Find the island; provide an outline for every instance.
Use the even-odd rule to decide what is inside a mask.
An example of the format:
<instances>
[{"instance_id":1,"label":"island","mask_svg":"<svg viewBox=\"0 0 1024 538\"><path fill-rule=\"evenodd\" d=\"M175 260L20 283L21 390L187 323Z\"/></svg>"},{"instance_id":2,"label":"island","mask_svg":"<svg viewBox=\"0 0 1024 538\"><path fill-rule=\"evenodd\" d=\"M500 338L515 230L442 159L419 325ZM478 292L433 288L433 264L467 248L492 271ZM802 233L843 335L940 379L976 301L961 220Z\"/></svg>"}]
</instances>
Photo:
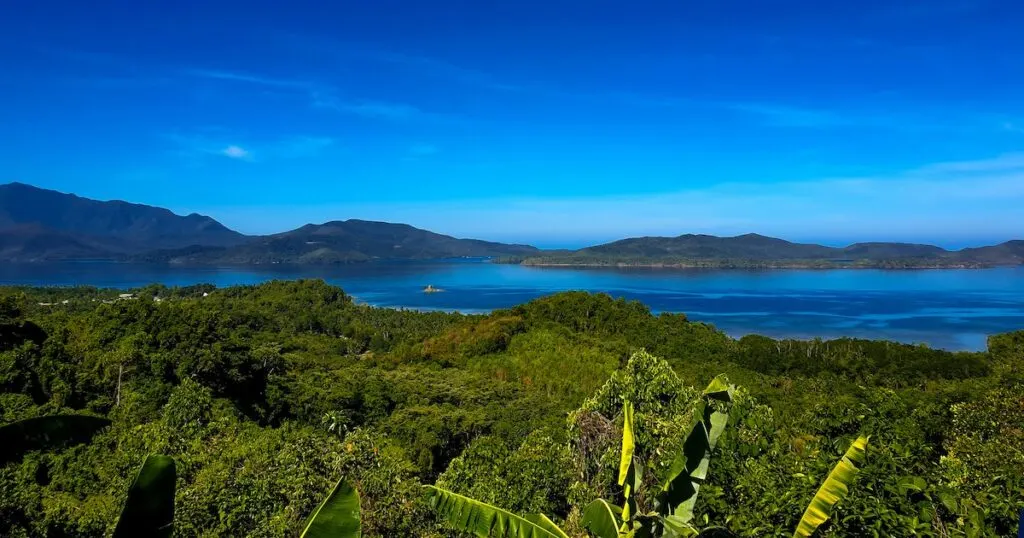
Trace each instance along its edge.
<instances>
[{"instance_id":1,"label":"island","mask_svg":"<svg viewBox=\"0 0 1024 538\"><path fill-rule=\"evenodd\" d=\"M576 250L546 251L530 255L501 257L496 260L500 263L555 267L627 267L735 269L822 269L855 268L904 269L958 268L969 269L1024 264L1024 240L1008 241L997 245L951 251L932 245L905 243L857 243L843 247L833 247L815 244L797 243L756 234L748 234L732 237L721 237L709 235L686 234L675 237L649 237L631 238Z\"/></svg>"}]
</instances>

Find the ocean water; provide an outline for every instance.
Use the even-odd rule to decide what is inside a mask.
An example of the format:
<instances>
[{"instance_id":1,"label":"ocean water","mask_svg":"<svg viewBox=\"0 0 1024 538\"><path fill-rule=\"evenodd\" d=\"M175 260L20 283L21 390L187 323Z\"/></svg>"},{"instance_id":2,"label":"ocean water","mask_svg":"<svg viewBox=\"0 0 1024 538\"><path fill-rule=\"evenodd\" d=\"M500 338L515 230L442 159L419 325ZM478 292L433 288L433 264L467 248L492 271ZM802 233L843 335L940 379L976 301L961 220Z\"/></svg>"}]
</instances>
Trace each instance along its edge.
<instances>
[{"instance_id":1,"label":"ocean water","mask_svg":"<svg viewBox=\"0 0 1024 538\"><path fill-rule=\"evenodd\" d=\"M101 287L130 288L157 282L169 285L211 283L220 287L279 279L321 278L344 289L360 301L379 306L478 313L511 306L563 290L585 290L640 300L654 311L685 312L691 319L710 322L735 337L753 333L778 337L829 338L844 336L887 339L957 350L984 350L987 335L1024 328L1024 267L967 270L723 270L544 268L494 264L486 260L469 259L420 262L385 262L325 267L291 267L274 265L250 267L194 267L96 262L69 262L48 264L0 265L0 285L92 285ZM445 290L440 293L422 293L427 284Z\"/></svg>"}]
</instances>

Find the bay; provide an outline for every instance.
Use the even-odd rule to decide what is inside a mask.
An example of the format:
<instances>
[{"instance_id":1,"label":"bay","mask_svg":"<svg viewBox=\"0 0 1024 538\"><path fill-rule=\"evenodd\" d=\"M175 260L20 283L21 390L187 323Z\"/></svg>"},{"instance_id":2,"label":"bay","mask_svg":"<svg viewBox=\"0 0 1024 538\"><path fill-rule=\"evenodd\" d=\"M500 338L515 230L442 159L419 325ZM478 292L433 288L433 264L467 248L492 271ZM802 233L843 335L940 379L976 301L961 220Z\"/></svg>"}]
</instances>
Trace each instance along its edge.
<instances>
[{"instance_id":1,"label":"bay","mask_svg":"<svg viewBox=\"0 0 1024 538\"><path fill-rule=\"evenodd\" d=\"M125 289L159 282L173 287L208 282L220 287L258 283L273 279L321 278L342 288L360 301L378 306L479 313L508 307L559 291L582 290L639 300L656 312L682 312L694 320L710 322L735 337L753 333L777 337L814 338L856 337L886 339L956 350L984 350L987 335L1024 328L1024 268L902 270L724 270L546 268L496 264L479 258L414 262L384 262L331 266L295 266L199 267L98 262L70 262L39 264L5 264L0 267L0 285L87 285ZM422 293L427 284L445 291L437 293Z\"/></svg>"}]
</instances>

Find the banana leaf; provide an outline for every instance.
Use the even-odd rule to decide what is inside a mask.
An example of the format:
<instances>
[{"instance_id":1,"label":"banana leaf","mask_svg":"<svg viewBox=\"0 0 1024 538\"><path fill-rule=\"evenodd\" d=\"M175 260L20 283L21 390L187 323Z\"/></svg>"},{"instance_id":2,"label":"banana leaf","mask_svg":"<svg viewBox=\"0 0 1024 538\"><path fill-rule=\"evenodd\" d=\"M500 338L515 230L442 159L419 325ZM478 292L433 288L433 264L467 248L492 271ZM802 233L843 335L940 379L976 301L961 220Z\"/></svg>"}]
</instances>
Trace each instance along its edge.
<instances>
[{"instance_id":1,"label":"banana leaf","mask_svg":"<svg viewBox=\"0 0 1024 538\"><path fill-rule=\"evenodd\" d=\"M632 403L627 401L623 407L624 421L618 485L623 486L624 500L622 515L623 521L627 521L637 512L635 493L642 477L642 468L634 456L635 450L634 409Z\"/></svg>"},{"instance_id":2,"label":"banana leaf","mask_svg":"<svg viewBox=\"0 0 1024 538\"><path fill-rule=\"evenodd\" d=\"M600 538L617 538L620 525L619 520L616 514L616 508L612 506L603 499L597 499L589 504L584 511L582 522L583 526L592 534Z\"/></svg>"},{"instance_id":3,"label":"banana leaf","mask_svg":"<svg viewBox=\"0 0 1024 538\"><path fill-rule=\"evenodd\" d=\"M561 538L570 538L559 527L544 514L526 514L525 518Z\"/></svg>"},{"instance_id":4,"label":"banana leaf","mask_svg":"<svg viewBox=\"0 0 1024 538\"><path fill-rule=\"evenodd\" d=\"M506 538L565 538L565 533L548 521L542 524L534 522L505 510L447 490L428 485L423 487L427 488L429 504L452 528L471 533L479 537ZM548 530L553 526L555 530Z\"/></svg>"},{"instance_id":5,"label":"banana leaf","mask_svg":"<svg viewBox=\"0 0 1024 538\"><path fill-rule=\"evenodd\" d=\"M83 443L88 441L103 428L111 424L109 419L86 415L51 415L19 421L0 427L0 465L20 459L28 452L52 448L65 445Z\"/></svg>"},{"instance_id":6,"label":"banana leaf","mask_svg":"<svg viewBox=\"0 0 1024 538\"><path fill-rule=\"evenodd\" d=\"M311 516L300 538L359 538L361 534L360 509L360 498L357 490L343 480L339 480L328 497L318 506Z\"/></svg>"},{"instance_id":7,"label":"banana leaf","mask_svg":"<svg viewBox=\"0 0 1024 538\"><path fill-rule=\"evenodd\" d=\"M835 504L847 496L851 485L859 472L857 465L863 462L869 437L859 437L850 447L822 484L804 513L794 533L794 537L810 537L820 525L824 523L830 516Z\"/></svg>"},{"instance_id":8,"label":"banana leaf","mask_svg":"<svg viewBox=\"0 0 1024 538\"><path fill-rule=\"evenodd\" d=\"M125 504L113 535L114 538L149 537L169 538L173 531L176 472L174 458L162 455L149 455L129 490Z\"/></svg>"},{"instance_id":9,"label":"banana leaf","mask_svg":"<svg viewBox=\"0 0 1024 538\"><path fill-rule=\"evenodd\" d=\"M731 402L735 387L729 383L725 374L720 374L712 380L703 392L703 396L709 398L727 402Z\"/></svg>"},{"instance_id":10,"label":"banana leaf","mask_svg":"<svg viewBox=\"0 0 1024 538\"><path fill-rule=\"evenodd\" d=\"M716 410L711 400L716 400L728 403L732 401L733 387L724 375L719 375L712 380L702 394L704 399L696 411L698 418L684 442L682 449L678 452L666 471L661 484L661 491L655 496L655 506L657 513L663 517L673 515L675 520L687 524L694 519L694 509L701 483L706 480L712 453L727 425L729 416L727 412Z\"/></svg>"}]
</instances>

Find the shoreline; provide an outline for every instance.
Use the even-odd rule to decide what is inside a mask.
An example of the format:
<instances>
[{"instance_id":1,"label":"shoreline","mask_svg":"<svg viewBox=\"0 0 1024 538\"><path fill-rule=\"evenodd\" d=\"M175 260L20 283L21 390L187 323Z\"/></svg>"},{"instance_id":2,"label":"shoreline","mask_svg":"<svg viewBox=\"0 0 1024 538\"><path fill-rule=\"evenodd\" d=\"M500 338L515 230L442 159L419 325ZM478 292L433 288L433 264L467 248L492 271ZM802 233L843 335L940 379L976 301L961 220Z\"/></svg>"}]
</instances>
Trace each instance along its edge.
<instances>
[{"instance_id":1,"label":"shoreline","mask_svg":"<svg viewBox=\"0 0 1024 538\"><path fill-rule=\"evenodd\" d=\"M973 270L990 269L1002 267L1019 267L1014 264L966 264L944 265L889 265L882 263L857 265L853 264L811 264L787 263L745 264L713 263L630 263L570 262L566 263L544 262L503 262L499 261L494 263L530 267L567 268L598 268L621 269L635 268L658 269L698 269L721 270L860 270L868 269L883 270Z\"/></svg>"}]
</instances>

